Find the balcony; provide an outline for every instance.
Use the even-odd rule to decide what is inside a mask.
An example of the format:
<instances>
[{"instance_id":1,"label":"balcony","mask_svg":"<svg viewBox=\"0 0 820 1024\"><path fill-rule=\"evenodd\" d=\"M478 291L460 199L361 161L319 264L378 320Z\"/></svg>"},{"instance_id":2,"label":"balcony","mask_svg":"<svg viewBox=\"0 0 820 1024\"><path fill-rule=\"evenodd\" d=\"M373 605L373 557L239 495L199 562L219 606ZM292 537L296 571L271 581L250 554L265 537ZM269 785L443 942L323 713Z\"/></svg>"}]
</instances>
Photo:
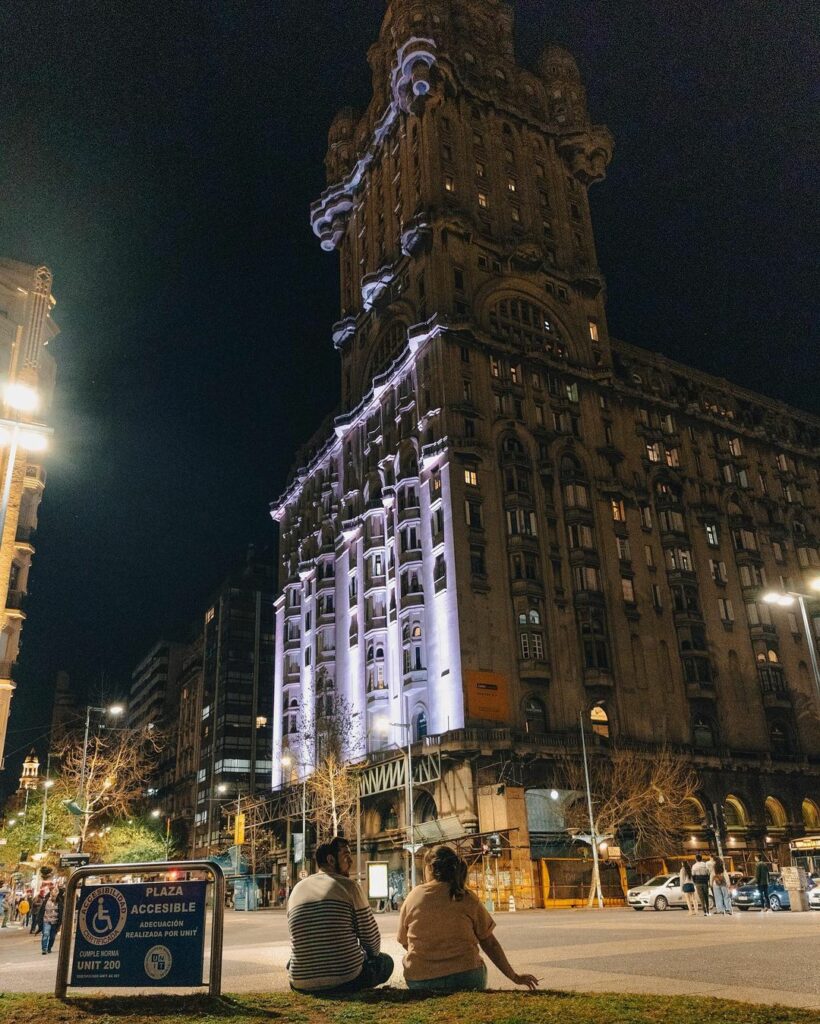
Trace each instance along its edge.
<instances>
[{"instance_id":1,"label":"balcony","mask_svg":"<svg viewBox=\"0 0 820 1024\"><path fill-rule=\"evenodd\" d=\"M424 602L424 593L420 590L410 591L401 595L401 602L402 608L417 607L423 606Z\"/></svg>"},{"instance_id":2,"label":"balcony","mask_svg":"<svg viewBox=\"0 0 820 1024\"><path fill-rule=\"evenodd\" d=\"M422 554L420 546L403 551L399 553L399 564L402 566L413 563L422 563Z\"/></svg>"},{"instance_id":3,"label":"balcony","mask_svg":"<svg viewBox=\"0 0 820 1024\"><path fill-rule=\"evenodd\" d=\"M18 523L15 534L15 544L19 546L31 547L33 549L34 540L36 536L36 528L32 526L28 526Z\"/></svg>"},{"instance_id":4,"label":"balcony","mask_svg":"<svg viewBox=\"0 0 820 1024\"><path fill-rule=\"evenodd\" d=\"M11 613L16 614L20 617L25 617L24 609L24 605L26 597L26 593L21 590L9 590L7 594L6 603L6 610Z\"/></svg>"},{"instance_id":5,"label":"balcony","mask_svg":"<svg viewBox=\"0 0 820 1024\"><path fill-rule=\"evenodd\" d=\"M365 580L364 591L365 595L375 589L384 589L386 585L386 576L384 572L380 574L366 575Z\"/></svg>"},{"instance_id":6,"label":"balcony","mask_svg":"<svg viewBox=\"0 0 820 1024\"><path fill-rule=\"evenodd\" d=\"M782 667L774 664L758 665L758 674L760 682L764 706L768 708L790 708L792 703L790 697L788 687Z\"/></svg>"},{"instance_id":7,"label":"balcony","mask_svg":"<svg viewBox=\"0 0 820 1024\"><path fill-rule=\"evenodd\" d=\"M398 522L403 523L407 521L416 520L420 519L420 508L418 504L416 504L398 508Z\"/></svg>"}]
</instances>

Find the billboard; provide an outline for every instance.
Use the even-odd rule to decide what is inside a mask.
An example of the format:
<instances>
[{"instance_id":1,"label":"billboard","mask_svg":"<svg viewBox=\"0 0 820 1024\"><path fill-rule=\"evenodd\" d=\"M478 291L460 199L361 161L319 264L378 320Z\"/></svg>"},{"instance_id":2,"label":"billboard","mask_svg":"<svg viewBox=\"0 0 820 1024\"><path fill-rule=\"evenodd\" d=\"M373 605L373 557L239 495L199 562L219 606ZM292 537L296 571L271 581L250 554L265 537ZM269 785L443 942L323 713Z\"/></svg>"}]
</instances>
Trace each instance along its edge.
<instances>
[{"instance_id":1,"label":"billboard","mask_svg":"<svg viewBox=\"0 0 820 1024\"><path fill-rule=\"evenodd\" d=\"M508 722L510 717L509 698L509 685L506 677L496 673L477 671L469 671L464 674L468 718L490 720L498 722Z\"/></svg>"}]
</instances>

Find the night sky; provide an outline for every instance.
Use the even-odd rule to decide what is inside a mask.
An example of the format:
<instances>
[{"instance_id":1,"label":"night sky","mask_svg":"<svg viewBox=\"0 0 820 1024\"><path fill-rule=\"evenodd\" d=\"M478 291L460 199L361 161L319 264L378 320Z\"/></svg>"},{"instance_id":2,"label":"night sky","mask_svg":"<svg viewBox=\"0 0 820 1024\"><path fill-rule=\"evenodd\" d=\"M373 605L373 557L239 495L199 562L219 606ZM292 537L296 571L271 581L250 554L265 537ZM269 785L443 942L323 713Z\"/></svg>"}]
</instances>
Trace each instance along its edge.
<instances>
[{"instance_id":1,"label":"night sky","mask_svg":"<svg viewBox=\"0 0 820 1024\"><path fill-rule=\"evenodd\" d=\"M0 8L0 254L53 268L58 306L56 433L43 505L7 756L14 776L22 754L47 728L54 674L63 667L91 698L124 692L132 667L160 636L183 636L204 611L209 594L250 543L269 543L273 533L267 505L282 489L293 453L337 402L338 381L329 325L338 317L336 257L323 254L308 225L308 206L324 186L325 132L338 105L366 105L371 80L365 52L376 37L385 0L141 0L5 1ZM600 262L608 281L611 333L807 409L816 409L816 166L816 5L725 0L717 4L524 0L516 4L519 58L529 63L548 39L568 47L579 61L594 118L608 125L617 143L607 180L591 191Z\"/></svg>"}]
</instances>

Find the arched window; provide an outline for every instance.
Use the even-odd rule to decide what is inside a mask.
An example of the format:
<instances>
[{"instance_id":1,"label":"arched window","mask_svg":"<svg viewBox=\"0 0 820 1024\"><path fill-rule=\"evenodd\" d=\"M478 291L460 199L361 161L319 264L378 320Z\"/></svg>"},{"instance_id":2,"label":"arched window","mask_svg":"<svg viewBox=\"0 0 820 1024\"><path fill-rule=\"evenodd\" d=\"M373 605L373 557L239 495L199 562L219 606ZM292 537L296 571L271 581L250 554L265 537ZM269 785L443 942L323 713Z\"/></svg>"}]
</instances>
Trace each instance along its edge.
<instances>
[{"instance_id":1,"label":"arched window","mask_svg":"<svg viewBox=\"0 0 820 1024\"><path fill-rule=\"evenodd\" d=\"M428 724L426 711L422 708L414 718L413 727L414 739L418 742L428 735Z\"/></svg>"},{"instance_id":2,"label":"arched window","mask_svg":"<svg viewBox=\"0 0 820 1024\"><path fill-rule=\"evenodd\" d=\"M543 307L528 300L522 299L506 299L499 302L490 310L489 321L492 329L499 336L526 346L544 350L556 358L564 360L568 357L569 350L549 312Z\"/></svg>"},{"instance_id":3,"label":"arched window","mask_svg":"<svg viewBox=\"0 0 820 1024\"><path fill-rule=\"evenodd\" d=\"M382 809L381 815L380 826L381 831L393 830L398 828L398 817L395 805L392 804Z\"/></svg>"},{"instance_id":4,"label":"arched window","mask_svg":"<svg viewBox=\"0 0 820 1024\"><path fill-rule=\"evenodd\" d=\"M368 377L372 379L393 362L404 348L407 336L407 328L405 324L397 321L390 326L378 341L371 358L368 370Z\"/></svg>"},{"instance_id":5,"label":"arched window","mask_svg":"<svg viewBox=\"0 0 820 1024\"><path fill-rule=\"evenodd\" d=\"M610 724L608 715L604 705L599 703L593 706L590 712L590 719L592 732L604 739L610 739Z\"/></svg>"},{"instance_id":6,"label":"arched window","mask_svg":"<svg viewBox=\"0 0 820 1024\"><path fill-rule=\"evenodd\" d=\"M525 714L525 730L528 735L544 735L547 731L547 718L545 705L539 698L532 696L526 699L524 708Z\"/></svg>"},{"instance_id":7,"label":"arched window","mask_svg":"<svg viewBox=\"0 0 820 1024\"><path fill-rule=\"evenodd\" d=\"M437 806L433 797L429 793L423 792L416 799L414 810L414 819L418 822L424 822L436 820L438 816Z\"/></svg>"},{"instance_id":8,"label":"arched window","mask_svg":"<svg viewBox=\"0 0 820 1024\"><path fill-rule=\"evenodd\" d=\"M786 827L788 820L788 816L785 808L781 801L774 797L770 796L766 798L764 806L765 822L768 827L775 829L781 829Z\"/></svg>"},{"instance_id":9,"label":"arched window","mask_svg":"<svg viewBox=\"0 0 820 1024\"><path fill-rule=\"evenodd\" d=\"M694 718L693 725L693 742L694 746L700 749L713 749L716 745L715 730L712 721L704 715L699 715Z\"/></svg>"},{"instance_id":10,"label":"arched window","mask_svg":"<svg viewBox=\"0 0 820 1024\"><path fill-rule=\"evenodd\" d=\"M684 824L689 828L693 829L701 827L708 817L703 804L697 797L688 797L684 801L683 813L685 817Z\"/></svg>"},{"instance_id":11,"label":"arched window","mask_svg":"<svg viewBox=\"0 0 820 1024\"><path fill-rule=\"evenodd\" d=\"M726 796L723 806L724 819L728 828L731 829L745 828L747 826L748 816L745 806L739 798L733 795Z\"/></svg>"},{"instance_id":12,"label":"arched window","mask_svg":"<svg viewBox=\"0 0 820 1024\"><path fill-rule=\"evenodd\" d=\"M812 800L807 798L802 801L802 817L805 828L810 831L816 831L820 830L820 807Z\"/></svg>"}]
</instances>

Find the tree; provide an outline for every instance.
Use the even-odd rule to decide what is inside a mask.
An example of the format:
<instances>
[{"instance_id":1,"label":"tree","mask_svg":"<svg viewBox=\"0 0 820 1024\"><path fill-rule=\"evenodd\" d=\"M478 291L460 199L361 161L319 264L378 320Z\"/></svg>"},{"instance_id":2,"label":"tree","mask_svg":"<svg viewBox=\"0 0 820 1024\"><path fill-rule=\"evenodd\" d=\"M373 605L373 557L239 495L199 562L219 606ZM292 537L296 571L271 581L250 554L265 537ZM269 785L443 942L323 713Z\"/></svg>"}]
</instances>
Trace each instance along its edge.
<instances>
[{"instance_id":1,"label":"tree","mask_svg":"<svg viewBox=\"0 0 820 1024\"><path fill-rule=\"evenodd\" d=\"M166 850L166 839L160 831L137 819L124 821L119 821L103 830L97 844L99 859L106 863L132 863L169 860L170 850Z\"/></svg>"},{"instance_id":2,"label":"tree","mask_svg":"<svg viewBox=\"0 0 820 1024\"><path fill-rule=\"evenodd\" d=\"M636 857L665 854L678 845L687 820L691 818L691 801L698 788L698 777L687 761L666 748L652 753L616 746L606 751L594 751L589 758L589 785L592 803L592 816L596 841L615 839L624 844L628 842ZM558 775L561 786L573 794L564 807L565 827L583 841L592 842L583 761L568 754L559 762ZM599 872L594 869L588 901L591 906L596 893L601 896Z\"/></svg>"},{"instance_id":3,"label":"tree","mask_svg":"<svg viewBox=\"0 0 820 1024\"><path fill-rule=\"evenodd\" d=\"M96 823L115 819L132 817L135 808L143 797L156 766L163 739L156 729L113 729L91 736L84 751L82 737L71 735L66 738L59 752L61 781L72 796L74 805L79 809L77 831L80 836L79 850L84 850L88 834Z\"/></svg>"},{"instance_id":4,"label":"tree","mask_svg":"<svg viewBox=\"0 0 820 1024\"><path fill-rule=\"evenodd\" d=\"M358 771L350 762L351 754L362 747L359 718L348 701L341 697L317 697L315 718L302 730L307 746L315 751L315 761L306 767L312 770L307 777L307 786L310 792L318 842L324 842L339 834L349 835L354 830L359 792Z\"/></svg>"},{"instance_id":5,"label":"tree","mask_svg":"<svg viewBox=\"0 0 820 1024\"><path fill-rule=\"evenodd\" d=\"M24 812L23 808L6 817L15 821L13 827L7 824L0 834L6 841L0 848L0 869L7 871L14 870L25 852L30 856L39 851L41 831L43 838L43 851L47 853L56 847L63 848L67 845L67 837L76 833L76 820L66 809L62 801L66 792L57 779L47 796L45 827L43 828L42 812L44 791L40 788L31 792Z\"/></svg>"}]
</instances>

